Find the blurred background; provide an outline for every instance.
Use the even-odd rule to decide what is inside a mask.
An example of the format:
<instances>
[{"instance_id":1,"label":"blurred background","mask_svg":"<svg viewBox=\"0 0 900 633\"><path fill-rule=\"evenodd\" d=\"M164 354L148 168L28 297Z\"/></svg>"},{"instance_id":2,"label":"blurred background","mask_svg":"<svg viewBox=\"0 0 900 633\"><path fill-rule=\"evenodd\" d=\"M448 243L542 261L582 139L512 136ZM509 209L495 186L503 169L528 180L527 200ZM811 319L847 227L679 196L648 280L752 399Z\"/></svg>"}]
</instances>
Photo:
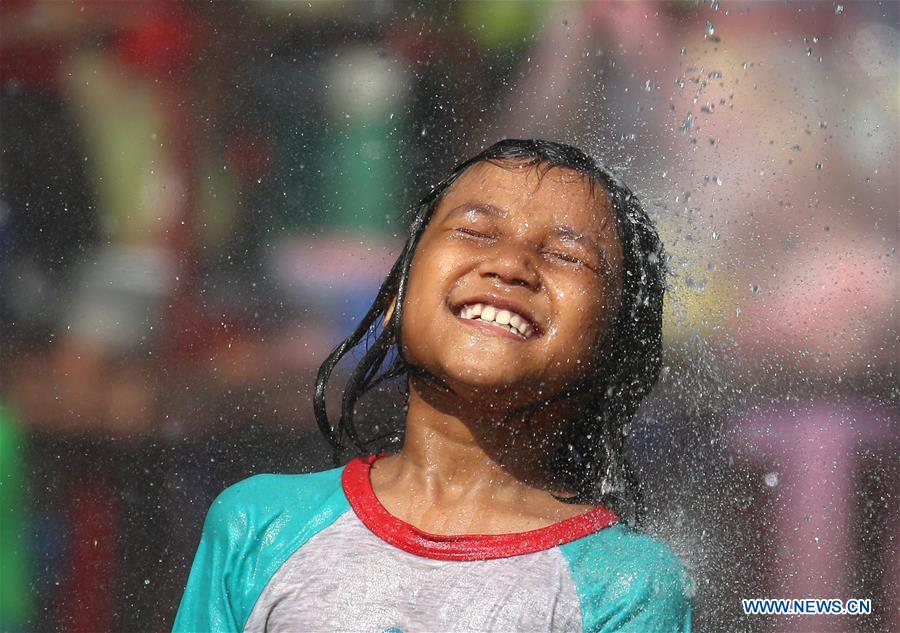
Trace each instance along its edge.
<instances>
[{"instance_id":1,"label":"blurred background","mask_svg":"<svg viewBox=\"0 0 900 633\"><path fill-rule=\"evenodd\" d=\"M324 357L364 312L403 241L402 213L456 163L502 137L538 137L573 143L592 153L633 186L657 220L672 260L663 378L630 430L630 449L645 485L647 530L670 543L694 575L697 631L883 631L900 629L898 490L898 107L898 2L399 2L5 0L0 5L0 631L163 631L170 628L209 503L225 486L258 472L300 472L331 467L330 454L314 425L311 402L313 375ZM741 597L871 597L874 611L867 617L745 617ZM371 415L396 419L403 405L387 395L371 404Z\"/></svg>"}]
</instances>

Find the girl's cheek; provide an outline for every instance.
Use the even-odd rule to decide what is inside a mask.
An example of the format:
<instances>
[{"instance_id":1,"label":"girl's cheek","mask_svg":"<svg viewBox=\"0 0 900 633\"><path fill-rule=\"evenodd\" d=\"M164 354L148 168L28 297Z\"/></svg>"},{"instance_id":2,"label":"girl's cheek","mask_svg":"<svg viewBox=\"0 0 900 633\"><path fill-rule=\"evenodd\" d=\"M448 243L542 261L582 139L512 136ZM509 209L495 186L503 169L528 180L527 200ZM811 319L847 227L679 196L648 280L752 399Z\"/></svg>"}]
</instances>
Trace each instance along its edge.
<instances>
[{"instance_id":1,"label":"girl's cheek","mask_svg":"<svg viewBox=\"0 0 900 633\"><path fill-rule=\"evenodd\" d=\"M438 266L438 270L441 276L445 277L453 272L452 271L457 267L457 264L453 257L446 257L442 258Z\"/></svg>"}]
</instances>

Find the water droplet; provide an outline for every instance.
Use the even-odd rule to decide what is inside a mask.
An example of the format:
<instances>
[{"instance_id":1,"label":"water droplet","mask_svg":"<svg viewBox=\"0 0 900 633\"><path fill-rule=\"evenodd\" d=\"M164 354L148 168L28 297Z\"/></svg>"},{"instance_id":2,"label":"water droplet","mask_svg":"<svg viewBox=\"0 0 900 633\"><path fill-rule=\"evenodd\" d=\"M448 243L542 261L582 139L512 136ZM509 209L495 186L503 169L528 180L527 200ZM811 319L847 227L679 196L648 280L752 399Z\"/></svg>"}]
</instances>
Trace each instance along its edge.
<instances>
[{"instance_id":1,"label":"water droplet","mask_svg":"<svg viewBox=\"0 0 900 633\"><path fill-rule=\"evenodd\" d=\"M773 488L778 485L778 473L773 471L774 472L769 472L764 475L764 482L767 487Z\"/></svg>"},{"instance_id":2,"label":"water droplet","mask_svg":"<svg viewBox=\"0 0 900 633\"><path fill-rule=\"evenodd\" d=\"M676 87L680 90L684 89L685 82L683 78L677 78L674 83Z\"/></svg>"},{"instance_id":3,"label":"water droplet","mask_svg":"<svg viewBox=\"0 0 900 633\"><path fill-rule=\"evenodd\" d=\"M805 50L806 54L808 57L812 55L812 49L811 47L807 47Z\"/></svg>"},{"instance_id":4,"label":"water droplet","mask_svg":"<svg viewBox=\"0 0 900 633\"><path fill-rule=\"evenodd\" d=\"M751 282L750 287L750 289L751 293L755 296L759 294L761 290L761 288L756 284L752 284Z\"/></svg>"},{"instance_id":5,"label":"water droplet","mask_svg":"<svg viewBox=\"0 0 900 633\"><path fill-rule=\"evenodd\" d=\"M828 125L826 121L820 121L819 126L822 129L826 129Z\"/></svg>"},{"instance_id":6,"label":"water droplet","mask_svg":"<svg viewBox=\"0 0 900 633\"><path fill-rule=\"evenodd\" d=\"M711 36L715 34L715 27L713 23L711 21L707 20L705 24L705 30L706 34Z\"/></svg>"},{"instance_id":7,"label":"water droplet","mask_svg":"<svg viewBox=\"0 0 900 633\"><path fill-rule=\"evenodd\" d=\"M685 286L689 289L695 292L700 293L704 291L707 285L708 280L706 278L700 279L694 279L692 276L688 275L685 278Z\"/></svg>"},{"instance_id":8,"label":"water droplet","mask_svg":"<svg viewBox=\"0 0 900 633\"><path fill-rule=\"evenodd\" d=\"M716 185L721 186L723 183L722 179L718 176L715 176L714 179L714 183L715 181Z\"/></svg>"},{"instance_id":9,"label":"water droplet","mask_svg":"<svg viewBox=\"0 0 900 633\"><path fill-rule=\"evenodd\" d=\"M844 7L842 4L839 4L835 5L834 11L836 15L843 15L844 11Z\"/></svg>"},{"instance_id":10,"label":"water droplet","mask_svg":"<svg viewBox=\"0 0 900 633\"><path fill-rule=\"evenodd\" d=\"M692 113L688 113L679 130L686 133L693 127L694 119Z\"/></svg>"},{"instance_id":11,"label":"water droplet","mask_svg":"<svg viewBox=\"0 0 900 633\"><path fill-rule=\"evenodd\" d=\"M815 166L816 170L820 170L819 171L823 170L824 166L821 162L817 162Z\"/></svg>"},{"instance_id":12,"label":"water droplet","mask_svg":"<svg viewBox=\"0 0 900 633\"><path fill-rule=\"evenodd\" d=\"M145 586L150 584L150 580L148 579L144 579L144 581L143 581Z\"/></svg>"}]
</instances>

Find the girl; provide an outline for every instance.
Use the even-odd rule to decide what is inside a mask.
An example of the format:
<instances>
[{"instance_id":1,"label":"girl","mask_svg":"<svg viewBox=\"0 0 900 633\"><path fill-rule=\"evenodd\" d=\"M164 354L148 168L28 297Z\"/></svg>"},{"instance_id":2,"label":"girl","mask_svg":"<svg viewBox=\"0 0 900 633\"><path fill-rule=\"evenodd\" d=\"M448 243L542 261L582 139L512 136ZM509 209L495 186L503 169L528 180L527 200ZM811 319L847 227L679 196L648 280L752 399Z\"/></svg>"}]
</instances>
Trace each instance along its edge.
<instances>
[{"instance_id":1,"label":"girl","mask_svg":"<svg viewBox=\"0 0 900 633\"><path fill-rule=\"evenodd\" d=\"M258 475L226 489L211 507L174 627L176 631L690 631L689 578L668 548L620 522L620 514L634 522L638 503L635 485L623 453L624 428L657 379L660 366L661 318L665 271L662 244L635 195L578 149L552 142L505 140L462 163L423 200L412 219L408 240L362 323L323 363L316 386L315 417L337 453L348 448L359 454L343 468L306 475ZM353 421L357 399L382 379L405 373L408 390L405 437L397 455L377 455ZM360 344L367 347L343 392L342 412L335 428L325 411L325 389L337 362Z\"/></svg>"}]
</instances>

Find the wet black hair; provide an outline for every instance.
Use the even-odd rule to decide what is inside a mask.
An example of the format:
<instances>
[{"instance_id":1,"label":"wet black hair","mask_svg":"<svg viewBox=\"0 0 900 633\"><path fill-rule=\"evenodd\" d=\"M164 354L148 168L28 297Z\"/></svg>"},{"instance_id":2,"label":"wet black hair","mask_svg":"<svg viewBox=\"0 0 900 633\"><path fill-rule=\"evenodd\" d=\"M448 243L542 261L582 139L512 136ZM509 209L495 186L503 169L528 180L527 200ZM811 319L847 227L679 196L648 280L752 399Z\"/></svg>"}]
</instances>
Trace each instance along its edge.
<instances>
[{"instance_id":1,"label":"wet black hair","mask_svg":"<svg viewBox=\"0 0 900 633\"><path fill-rule=\"evenodd\" d=\"M406 243L380 288L372 305L352 334L342 341L321 365L315 385L314 408L317 424L334 449L336 466L345 452L369 454L377 438L363 438L353 420L358 399L386 379L418 371L399 354L400 326L411 265L419 240L448 188L472 165L486 161L502 166L517 163L542 169L563 168L577 172L593 186L601 185L609 194L623 252L621 295L617 317L599 353L599 368L574 390L586 394L588 404L567 429L552 462L553 477L575 495L566 501L607 505L631 524L638 520L641 496L638 484L625 453L625 437L638 406L657 381L661 366L662 312L667 270L664 250L655 227L637 197L621 180L576 147L551 141L506 139L498 142L458 165L411 210ZM325 410L326 386L338 362L357 346L364 350L344 389L340 417L336 426L332 425ZM538 408L573 394L573 389L534 406ZM396 303L387 323L383 322L396 298Z\"/></svg>"}]
</instances>

